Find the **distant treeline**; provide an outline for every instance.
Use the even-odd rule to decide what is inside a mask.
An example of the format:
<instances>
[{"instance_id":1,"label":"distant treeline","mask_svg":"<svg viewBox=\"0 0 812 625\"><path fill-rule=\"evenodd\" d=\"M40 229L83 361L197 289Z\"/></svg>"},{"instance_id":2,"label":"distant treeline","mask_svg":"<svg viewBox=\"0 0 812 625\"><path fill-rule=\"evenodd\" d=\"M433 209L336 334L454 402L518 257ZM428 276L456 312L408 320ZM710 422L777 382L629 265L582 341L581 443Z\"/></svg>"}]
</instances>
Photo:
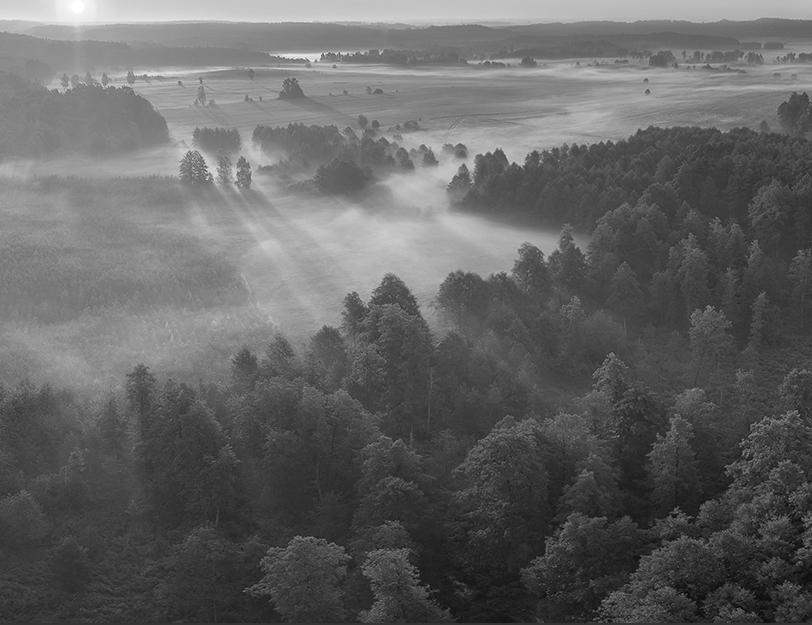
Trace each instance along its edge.
<instances>
[{"instance_id":1,"label":"distant treeline","mask_svg":"<svg viewBox=\"0 0 812 625\"><path fill-rule=\"evenodd\" d=\"M422 50L405 50L385 49L381 51L374 49L365 52L343 53L326 52L321 55L321 61L334 63L338 62L388 64L395 65L455 65L460 64L464 65L469 63L456 52L443 50L438 51Z\"/></svg>"},{"instance_id":2,"label":"distant treeline","mask_svg":"<svg viewBox=\"0 0 812 625\"><path fill-rule=\"evenodd\" d=\"M0 33L0 60L5 58L13 60L5 64L24 66L26 60L35 60L48 65L56 71L83 72L96 68L147 66L151 68L162 66L193 66L197 67L219 65L266 65L274 61L275 57L263 52L225 47L178 47L158 45L138 46L112 41L72 40L49 40L20 34Z\"/></svg>"},{"instance_id":3,"label":"distant treeline","mask_svg":"<svg viewBox=\"0 0 812 625\"><path fill-rule=\"evenodd\" d=\"M808 37L811 22L802 20L763 19L747 22L726 21L705 23L662 20L658 21L616 22L605 21L519 25L492 27L474 24L418 27L382 27L378 25L361 25L314 23L232 23L113 24L85 26L87 38L104 41L153 42L169 46L202 47L238 47L259 50L268 49L268 41L278 50L354 50L363 49L426 50L449 49L464 54L492 53L502 47L514 45L531 48L548 46L551 41L612 41L612 47L646 48L655 47L678 49L757 49L760 42ZM64 25L39 25L28 29L29 34L52 39L72 39L73 27Z\"/></svg>"},{"instance_id":4,"label":"distant treeline","mask_svg":"<svg viewBox=\"0 0 812 625\"><path fill-rule=\"evenodd\" d=\"M65 152L102 153L128 150L169 141L166 121L147 100L136 94L128 87L119 88L80 84L62 93L34 85L15 75L0 73L0 157L19 156L41 157Z\"/></svg>"}]
</instances>

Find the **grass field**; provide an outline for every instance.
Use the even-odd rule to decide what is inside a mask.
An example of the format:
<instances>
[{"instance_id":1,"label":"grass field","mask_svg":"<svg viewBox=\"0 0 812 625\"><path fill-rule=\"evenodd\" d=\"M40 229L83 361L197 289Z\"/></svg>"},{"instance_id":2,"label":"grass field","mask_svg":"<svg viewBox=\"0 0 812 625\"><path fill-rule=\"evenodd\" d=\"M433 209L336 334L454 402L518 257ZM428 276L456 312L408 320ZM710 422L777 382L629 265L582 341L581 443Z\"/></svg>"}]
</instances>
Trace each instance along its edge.
<instances>
[{"instance_id":1,"label":"grass field","mask_svg":"<svg viewBox=\"0 0 812 625\"><path fill-rule=\"evenodd\" d=\"M1 253L37 256L38 265L5 273L3 281L30 299L38 293L47 303L4 303L0 315L0 373L10 379L31 376L80 385L103 386L119 383L124 372L138 361L183 376L214 380L225 375L228 357L244 341L259 349L277 328L299 347L323 324L339 324L343 295L355 289L365 299L387 271L406 280L433 321L430 304L442 279L454 269L481 272L509 271L521 242L531 241L548 253L556 246L557 234L529 226L509 225L445 211L445 186L460 162L440 152L442 143L466 143L471 167L474 154L501 146L511 160L522 161L526 152L566 143L621 139L648 125L756 126L764 118L776 129L775 110L792 90L805 91L812 81L812 69L801 66L747 68L747 74L634 67L591 67L584 61L552 63L536 69L401 68L314 64L312 69L257 68L253 83L245 70L218 69L200 73L179 70L163 81L137 82L134 89L150 100L167 120L174 145L104 162L84 159L3 165L0 172L12 181L50 174L98 179L69 191L13 183L0 191ZM196 126L237 127L243 136L244 153L255 167L270 161L249 144L256 124L283 125L294 122L356 126L359 113L378 120L390 140L396 124L419 119L421 131L403 135L406 148L427 144L441 160L440 167L392 177L381 183L377 199L361 205L338 199L316 199L284 194L266 178L257 174L251 198L235 194L186 195L170 183L140 183L138 189L106 179L151 175L172 176ZM308 98L298 101L275 99L284 77L295 74ZM96 307L83 308L69 296L80 287L82 293L104 292ZM215 106L192 106L200 75ZM138 301L108 296L140 290L151 295ZM36 317L46 304L61 314L47 319ZM366 87L383 89L384 95L366 94Z\"/></svg>"}]
</instances>

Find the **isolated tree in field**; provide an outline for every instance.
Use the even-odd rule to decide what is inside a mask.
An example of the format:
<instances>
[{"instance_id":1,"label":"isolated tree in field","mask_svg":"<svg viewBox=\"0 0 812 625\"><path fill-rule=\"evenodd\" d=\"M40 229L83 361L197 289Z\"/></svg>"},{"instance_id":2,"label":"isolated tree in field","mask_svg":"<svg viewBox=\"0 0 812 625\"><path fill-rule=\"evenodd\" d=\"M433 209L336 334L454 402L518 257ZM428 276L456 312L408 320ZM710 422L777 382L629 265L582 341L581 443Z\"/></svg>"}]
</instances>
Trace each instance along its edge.
<instances>
[{"instance_id":1,"label":"isolated tree in field","mask_svg":"<svg viewBox=\"0 0 812 625\"><path fill-rule=\"evenodd\" d=\"M343 622L345 615L340 585L346 574L347 564L351 561L344 548L320 538L295 536L285 548L274 547L269 549L261 564L264 576L260 582L245 590L255 596L269 596L275 608L288 622Z\"/></svg>"},{"instance_id":2,"label":"isolated tree in field","mask_svg":"<svg viewBox=\"0 0 812 625\"><path fill-rule=\"evenodd\" d=\"M443 609L432 599L428 588L420 585L418 570L409 562L409 549L378 549L369 553L362 569L364 576L369 580L374 596L374 602L371 608L361 614L361 621L368 623L405 622L428 623L451 622L450 612Z\"/></svg>"},{"instance_id":3,"label":"isolated tree in field","mask_svg":"<svg viewBox=\"0 0 812 625\"><path fill-rule=\"evenodd\" d=\"M101 82L104 87L107 87L110 82L109 76L105 73L103 73L101 78Z\"/></svg>"},{"instance_id":4,"label":"isolated tree in field","mask_svg":"<svg viewBox=\"0 0 812 625\"><path fill-rule=\"evenodd\" d=\"M92 75L90 71L87 71L85 75L83 80L86 85L91 86L96 82Z\"/></svg>"},{"instance_id":5,"label":"isolated tree in field","mask_svg":"<svg viewBox=\"0 0 812 625\"><path fill-rule=\"evenodd\" d=\"M366 128L368 123L368 119L365 115L361 114L359 114L358 119L358 126L362 129Z\"/></svg>"},{"instance_id":6,"label":"isolated tree in field","mask_svg":"<svg viewBox=\"0 0 812 625\"><path fill-rule=\"evenodd\" d=\"M430 147L423 155L422 162L422 167L429 167L438 166L439 162Z\"/></svg>"},{"instance_id":7,"label":"isolated tree in field","mask_svg":"<svg viewBox=\"0 0 812 625\"><path fill-rule=\"evenodd\" d=\"M653 496L658 505L659 515L666 514L677 507L686 512L693 512L699 503L700 489L698 467L692 443L694 436L692 425L678 414L671 418L669 431L663 436L659 435L649 455L649 476L653 490Z\"/></svg>"},{"instance_id":8,"label":"isolated tree in field","mask_svg":"<svg viewBox=\"0 0 812 625\"><path fill-rule=\"evenodd\" d=\"M242 156L240 156L237 162L236 185L240 188L246 190L250 190L252 182L252 176L250 163Z\"/></svg>"},{"instance_id":9,"label":"isolated tree in field","mask_svg":"<svg viewBox=\"0 0 812 625\"><path fill-rule=\"evenodd\" d=\"M523 67L536 67L537 63L533 58L529 56L526 56L521 59L520 64Z\"/></svg>"},{"instance_id":10,"label":"isolated tree in field","mask_svg":"<svg viewBox=\"0 0 812 625\"><path fill-rule=\"evenodd\" d=\"M798 252L792 261L789 270L789 278L793 285L793 296L799 303L800 307L801 329L804 330L805 312L805 301L807 296L812 288L812 249L798 250Z\"/></svg>"},{"instance_id":11,"label":"isolated tree in field","mask_svg":"<svg viewBox=\"0 0 812 625\"><path fill-rule=\"evenodd\" d=\"M698 309L691 314L689 335L690 339L690 348L696 363L696 371L694 381L694 387L698 381L702 364L708 358L715 359L718 371L722 358L729 350L734 342L730 333L732 325L722 312L717 310L712 306L708 305L704 310Z\"/></svg>"},{"instance_id":12,"label":"isolated tree in field","mask_svg":"<svg viewBox=\"0 0 812 625\"><path fill-rule=\"evenodd\" d=\"M202 105L206 104L207 99L204 86L202 84L198 86L197 93L196 101Z\"/></svg>"},{"instance_id":13,"label":"isolated tree in field","mask_svg":"<svg viewBox=\"0 0 812 625\"><path fill-rule=\"evenodd\" d=\"M797 92L793 92L787 101L780 104L777 111L777 115L780 123L785 132L791 136L802 136L809 130L812 125L812 107L807 93L798 94Z\"/></svg>"},{"instance_id":14,"label":"isolated tree in field","mask_svg":"<svg viewBox=\"0 0 812 625\"><path fill-rule=\"evenodd\" d=\"M212 176L208 169L205 159L199 151L195 150L189 150L180 161L179 173L179 177L181 181L189 185L196 186L208 184L213 181Z\"/></svg>"},{"instance_id":15,"label":"isolated tree in field","mask_svg":"<svg viewBox=\"0 0 812 625\"><path fill-rule=\"evenodd\" d=\"M255 73L253 69L251 68L249 68L248 72L248 76L251 81L253 81L255 76Z\"/></svg>"},{"instance_id":16,"label":"isolated tree in field","mask_svg":"<svg viewBox=\"0 0 812 625\"><path fill-rule=\"evenodd\" d=\"M127 74L126 79L127 83L131 86L135 83L136 79L134 74L132 70L129 70Z\"/></svg>"},{"instance_id":17,"label":"isolated tree in field","mask_svg":"<svg viewBox=\"0 0 812 625\"><path fill-rule=\"evenodd\" d=\"M74 73L71 77L70 79L71 87L74 88L79 84L81 83L81 79L78 74Z\"/></svg>"},{"instance_id":18,"label":"isolated tree in field","mask_svg":"<svg viewBox=\"0 0 812 625\"><path fill-rule=\"evenodd\" d=\"M282 90L279 94L280 99L293 99L306 97L305 96L296 77L288 77L283 80L283 85Z\"/></svg>"},{"instance_id":19,"label":"isolated tree in field","mask_svg":"<svg viewBox=\"0 0 812 625\"><path fill-rule=\"evenodd\" d=\"M60 79L60 83L63 88L63 89L67 89L70 85L70 79L67 75L66 73L63 73Z\"/></svg>"},{"instance_id":20,"label":"isolated tree in field","mask_svg":"<svg viewBox=\"0 0 812 625\"><path fill-rule=\"evenodd\" d=\"M232 171L232 163L228 154L222 151L218 154L217 161L217 179L221 186L226 187L231 185L233 176Z\"/></svg>"}]
</instances>

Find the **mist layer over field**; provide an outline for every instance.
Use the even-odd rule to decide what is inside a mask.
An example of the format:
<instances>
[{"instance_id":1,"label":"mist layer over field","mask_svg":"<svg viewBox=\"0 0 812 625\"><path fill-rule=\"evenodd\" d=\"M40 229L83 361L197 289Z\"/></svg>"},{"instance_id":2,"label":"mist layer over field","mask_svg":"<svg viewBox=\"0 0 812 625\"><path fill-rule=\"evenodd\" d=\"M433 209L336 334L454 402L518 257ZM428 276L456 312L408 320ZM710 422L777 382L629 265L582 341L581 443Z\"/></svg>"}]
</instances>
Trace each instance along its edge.
<instances>
[{"instance_id":1,"label":"mist layer over field","mask_svg":"<svg viewBox=\"0 0 812 625\"><path fill-rule=\"evenodd\" d=\"M627 66L604 61L602 67L590 66L587 60L554 62L532 69L517 67L519 59L507 59L514 67L503 69L476 69L472 67L399 67L314 63L310 69L256 68L255 81L250 81L245 70L219 70L203 75L207 96L217 102L215 107L193 107L198 75L189 73L182 88L174 81L136 82L135 90L150 100L166 118L175 139L188 141L195 126L212 125L236 127L247 137L257 124L284 125L291 123L353 125L359 113L378 120L385 129L410 119L420 119L422 131L411 137L415 142L438 146L445 141L466 143L473 154L501 146L511 160L521 161L527 152L567 143L622 139L649 125L693 125L721 127L756 126L763 118L776 128L775 110L790 91L803 91L812 81L812 68L801 66L766 65L745 68L743 73L681 68L656 69L631 63ZM303 100L276 100L283 78L296 75L307 97ZM366 88L383 90L383 95L366 94ZM247 94L254 102L243 102Z\"/></svg>"},{"instance_id":2,"label":"mist layer over field","mask_svg":"<svg viewBox=\"0 0 812 625\"><path fill-rule=\"evenodd\" d=\"M521 162L527 152L567 143L621 139L648 125L755 126L764 118L776 129L775 109L790 91L806 89L812 72L804 68L769 66L747 69L747 74L689 70L656 70L638 67L595 67L564 62L534 69L479 70L471 68L409 69L321 64L295 71L257 68L253 82L244 70L220 70L197 74L179 69L174 80L135 82L135 90L151 101L168 122L174 146L102 162L80 159L3 166L2 174L21 180L44 174L98 178L176 175L179 158L191 145L192 130L199 126L239 128L246 156L255 168L253 194L249 200L235 193L191 195L152 206L105 195L97 184L88 202L28 194L20 206L38 209L53 231L106 214L120 221L134 236L119 243L136 267L144 251L136 243L142 235L167 252L170 265L179 240L195 249L194 259L213 253L229 276L229 287L208 303L162 300L140 307L112 304L43 323L26 311L3 324L2 347L9 372L74 384L103 384L139 362L215 378L225 372L205 368L206 360L231 353L243 342L264 340L277 329L299 347L323 324L339 324L343 295L355 289L365 299L387 271L399 275L415 293L431 321L437 323L430 306L443 279L456 268L485 274L510 270L521 242L530 241L548 253L556 246L558 232L524 224L508 224L448 211L444 188L462 161L440 151L443 144L463 142L469 149L469 168L476 153L502 147L509 159ZM393 176L378 184L367 201L291 195L255 170L273 159L252 147L249 136L257 124L284 125L293 122L355 127L359 113L380 122L383 135L392 140L397 124L417 119L421 129L397 140L408 149L424 144L434 149L441 166ZM74 228L62 251L92 248L107 235ZM275 99L284 77L296 75L307 97L299 101ZM8 240L32 230L32 222L19 219L6 233ZM212 106L193 106L200 75ZM105 266L103 261L79 255L76 266L82 271ZM189 263L179 265L173 280L192 280ZM383 90L383 95L367 94L367 88ZM231 287L242 299L227 294Z\"/></svg>"}]
</instances>

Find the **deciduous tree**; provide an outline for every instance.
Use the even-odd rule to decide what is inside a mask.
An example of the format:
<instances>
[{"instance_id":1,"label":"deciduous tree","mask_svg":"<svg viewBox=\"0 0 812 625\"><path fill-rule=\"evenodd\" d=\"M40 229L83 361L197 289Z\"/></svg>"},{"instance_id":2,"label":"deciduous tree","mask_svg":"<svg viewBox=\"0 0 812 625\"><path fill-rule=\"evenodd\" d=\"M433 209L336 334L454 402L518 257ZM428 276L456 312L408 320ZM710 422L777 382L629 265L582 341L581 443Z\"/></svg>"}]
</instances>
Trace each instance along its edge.
<instances>
[{"instance_id":1,"label":"deciduous tree","mask_svg":"<svg viewBox=\"0 0 812 625\"><path fill-rule=\"evenodd\" d=\"M361 621L368 623L407 622L451 622L451 614L441 607L432 599L428 587L420 585L418 570L409 561L409 551L405 549L378 549L369 553L362 567L363 574L369 580L374 596L374 602L371 608L361 614Z\"/></svg>"},{"instance_id":2,"label":"deciduous tree","mask_svg":"<svg viewBox=\"0 0 812 625\"><path fill-rule=\"evenodd\" d=\"M320 538L296 536L288 544L286 548L272 547L260 563L264 575L261 581L245 590L256 596L269 596L277 611L289 622L343 622L345 615L344 603L340 585L345 576L350 558L342 547Z\"/></svg>"}]
</instances>

